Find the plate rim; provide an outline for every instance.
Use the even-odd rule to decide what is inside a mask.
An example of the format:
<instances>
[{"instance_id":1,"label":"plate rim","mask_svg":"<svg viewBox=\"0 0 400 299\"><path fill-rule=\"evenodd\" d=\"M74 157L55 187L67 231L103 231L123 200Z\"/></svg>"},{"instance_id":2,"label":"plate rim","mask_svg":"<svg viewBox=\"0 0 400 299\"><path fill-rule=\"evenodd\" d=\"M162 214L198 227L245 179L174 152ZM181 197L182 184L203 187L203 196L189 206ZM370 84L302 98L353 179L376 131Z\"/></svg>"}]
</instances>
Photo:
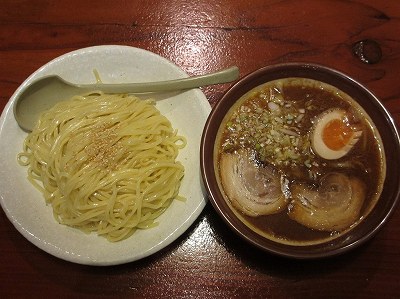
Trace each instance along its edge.
<instances>
[{"instance_id":1,"label":"plate rim","mask_svg":"<svg viewBox=\"0 0 400 299\"><path fill-rule=\"evenodd\" d=\"M9 220L17 230L20 233L31 243L40 249L58 258L71 262L79 264L99 266L106 266L123 264L139 260L149 256L163 249L172 243L188 230L200 215L204 208L208 200L204 187L201 181L200 171L199 174L199 181L201 192L200 197L202 197L190 214L185 215L184 220L170 234L166 236L159 242L154 244L146 251L140 254L121 258L112 259L105 261L91 259L89 256L78 256L73 253L67 253L56 246L51 246L41 239L36 238L24 225L19 222L12 213L7 206L7 199L4 195L4 193L0 188L0 204L4 212ZM95 45L97 46L86 47L67 52L52 59L40 67L30 75L19 85L6 104L0 116L0 141L2 137L4 128L10 117L13 112L13 108L15 97L20 91L25 86L40 76L40 74L53 65L69 58L74 55L85 55L89 52L95 52L96 54L106 51L110 51L121 50L126 56L128 52L139 52L145 55L149 55L158 60L160 60L168 66L175 74L178 73L180 77L188 77L187 73L171 61L153 52L140 48L124 45ZM197 99L201 108L205 122L207 117L211 111L211 107L205 95L199 88L188 91L193 92L193 96ZM43 200L43 210L47 207ZM3 164L1 159L0 163Z\"/></svg>"}]
</instances>

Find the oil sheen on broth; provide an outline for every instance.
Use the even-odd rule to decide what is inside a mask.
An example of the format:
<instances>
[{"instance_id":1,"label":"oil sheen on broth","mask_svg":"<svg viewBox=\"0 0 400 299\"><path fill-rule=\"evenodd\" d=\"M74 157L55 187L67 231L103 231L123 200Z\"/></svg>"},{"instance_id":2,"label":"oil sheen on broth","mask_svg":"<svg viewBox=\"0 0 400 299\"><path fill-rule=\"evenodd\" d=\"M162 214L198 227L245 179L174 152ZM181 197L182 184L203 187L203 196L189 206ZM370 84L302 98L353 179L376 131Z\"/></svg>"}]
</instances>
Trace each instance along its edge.
<instances>
[{"instance_id":1,"label":"oil sheen on broth","mask_svg":"<svg viewBox=\"0 0 400 299\"><path fill-rule=\"evenodd\" d=\"M317 244L332 239L355 226L369 213L379 198L385 177L386 167L382 142L378 132L367 113L350 97L333 86L314 80L302 78L286 78L266 83L250 91L238 100L228 112L219 129L214 153L218 166L218 180L225 197L235 213L248 227L267 238L283 243L299 245Z\"/></svg>"}]
</instances>

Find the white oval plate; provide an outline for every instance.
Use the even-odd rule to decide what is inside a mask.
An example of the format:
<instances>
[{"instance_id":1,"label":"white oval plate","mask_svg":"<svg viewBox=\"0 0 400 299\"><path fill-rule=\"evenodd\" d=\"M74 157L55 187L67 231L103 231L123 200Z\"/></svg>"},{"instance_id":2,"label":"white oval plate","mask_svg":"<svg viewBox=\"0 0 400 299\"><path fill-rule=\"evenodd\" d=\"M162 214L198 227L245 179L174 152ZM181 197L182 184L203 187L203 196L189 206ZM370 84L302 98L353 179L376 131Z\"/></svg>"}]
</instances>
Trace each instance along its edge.
<instances>
[{"instance_id":1,"label":"white oval plate","mask_svg":"<svg viewBox=\"0 0 400 299\"><path fill-rule=\"evenodd\" d=\"M169 61L153 53L133 47L112 45L86 48L71 52L54 59L33 73L16 91L6 106L0 118L0 145L1 149L0 164L0 198L2 207L9 219L21 234L35 245L48 253L65 260L81 264L96 265L115 265L134 261L150 255L164 248L184 233L200 214L206 204L206 196L201 183L199 163L199 149L202 130L211 108L204 94L198 88L186 92L166 95L167 98L157 101L156 107L171 121L173 127L188 139L188 144L180 153L177 159L185 165L185 174L179 193L186 197L186 202L174 201L167 211L158 218L159 226L146 230L139 230L128 239L115 243L111 243L95 234L85 234L79 230L58 224L53 217L51 206L46 206L44 198L27 180L27 169L18 165L15 157L21 150L26 133L19 128L13 116L12 107L16 96L23 87L39 77L56 73L68 81L79 83L90 83L96 81L92 70L96 69L104 83L157 81L187 77L185 72Z\"/></svg>"}]
</instances>

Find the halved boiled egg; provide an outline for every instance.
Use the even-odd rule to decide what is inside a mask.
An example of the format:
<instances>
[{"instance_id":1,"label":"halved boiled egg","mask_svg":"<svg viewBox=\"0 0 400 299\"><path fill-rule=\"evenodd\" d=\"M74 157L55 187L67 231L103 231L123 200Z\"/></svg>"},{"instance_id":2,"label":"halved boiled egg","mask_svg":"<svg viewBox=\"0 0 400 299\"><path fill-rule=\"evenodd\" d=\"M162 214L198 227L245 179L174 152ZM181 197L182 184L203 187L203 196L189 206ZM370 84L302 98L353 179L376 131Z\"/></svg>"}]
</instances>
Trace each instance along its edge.
<instances>
[{"instance_id":1,"label":"halved boiled egg","mask_svg":"<svg viewBox=\"0 0 400 299\"><path fill-rule=\"evenodd\" d=\"M350 123L348 113L342 109L337 108L328 110L316 117L311 136L311 145L315 153L321 157L329 160L338 159L346 155L357 142L362 134L362 130L357 126Z\"/></svg>"}]
</instances>

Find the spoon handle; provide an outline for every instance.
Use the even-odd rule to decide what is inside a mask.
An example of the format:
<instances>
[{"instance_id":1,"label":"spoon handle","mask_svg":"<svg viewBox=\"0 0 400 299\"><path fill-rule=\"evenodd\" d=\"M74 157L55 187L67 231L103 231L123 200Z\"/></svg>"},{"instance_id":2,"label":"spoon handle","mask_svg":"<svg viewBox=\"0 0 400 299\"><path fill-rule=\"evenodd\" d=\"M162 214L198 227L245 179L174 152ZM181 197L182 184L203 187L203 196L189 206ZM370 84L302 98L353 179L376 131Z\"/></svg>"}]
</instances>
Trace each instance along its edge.
<instances>
[{"instance_id":1,"label":"spoon handle","mask_svg":"<svg viewBox=\"0 0 400 299\"><path fill-rule=\"evenodd\" d=\"M238 67L234 66L217 72L204 75L190 77L186 78L156 82L134 83L106 84L101 83L91 84L86 84L76 85L85 89L100 90L107 93L143 93L152 92L173 91L190 89L209 85L232 82L239 77L239 71Z\"/></svg>"}]
</instances>

